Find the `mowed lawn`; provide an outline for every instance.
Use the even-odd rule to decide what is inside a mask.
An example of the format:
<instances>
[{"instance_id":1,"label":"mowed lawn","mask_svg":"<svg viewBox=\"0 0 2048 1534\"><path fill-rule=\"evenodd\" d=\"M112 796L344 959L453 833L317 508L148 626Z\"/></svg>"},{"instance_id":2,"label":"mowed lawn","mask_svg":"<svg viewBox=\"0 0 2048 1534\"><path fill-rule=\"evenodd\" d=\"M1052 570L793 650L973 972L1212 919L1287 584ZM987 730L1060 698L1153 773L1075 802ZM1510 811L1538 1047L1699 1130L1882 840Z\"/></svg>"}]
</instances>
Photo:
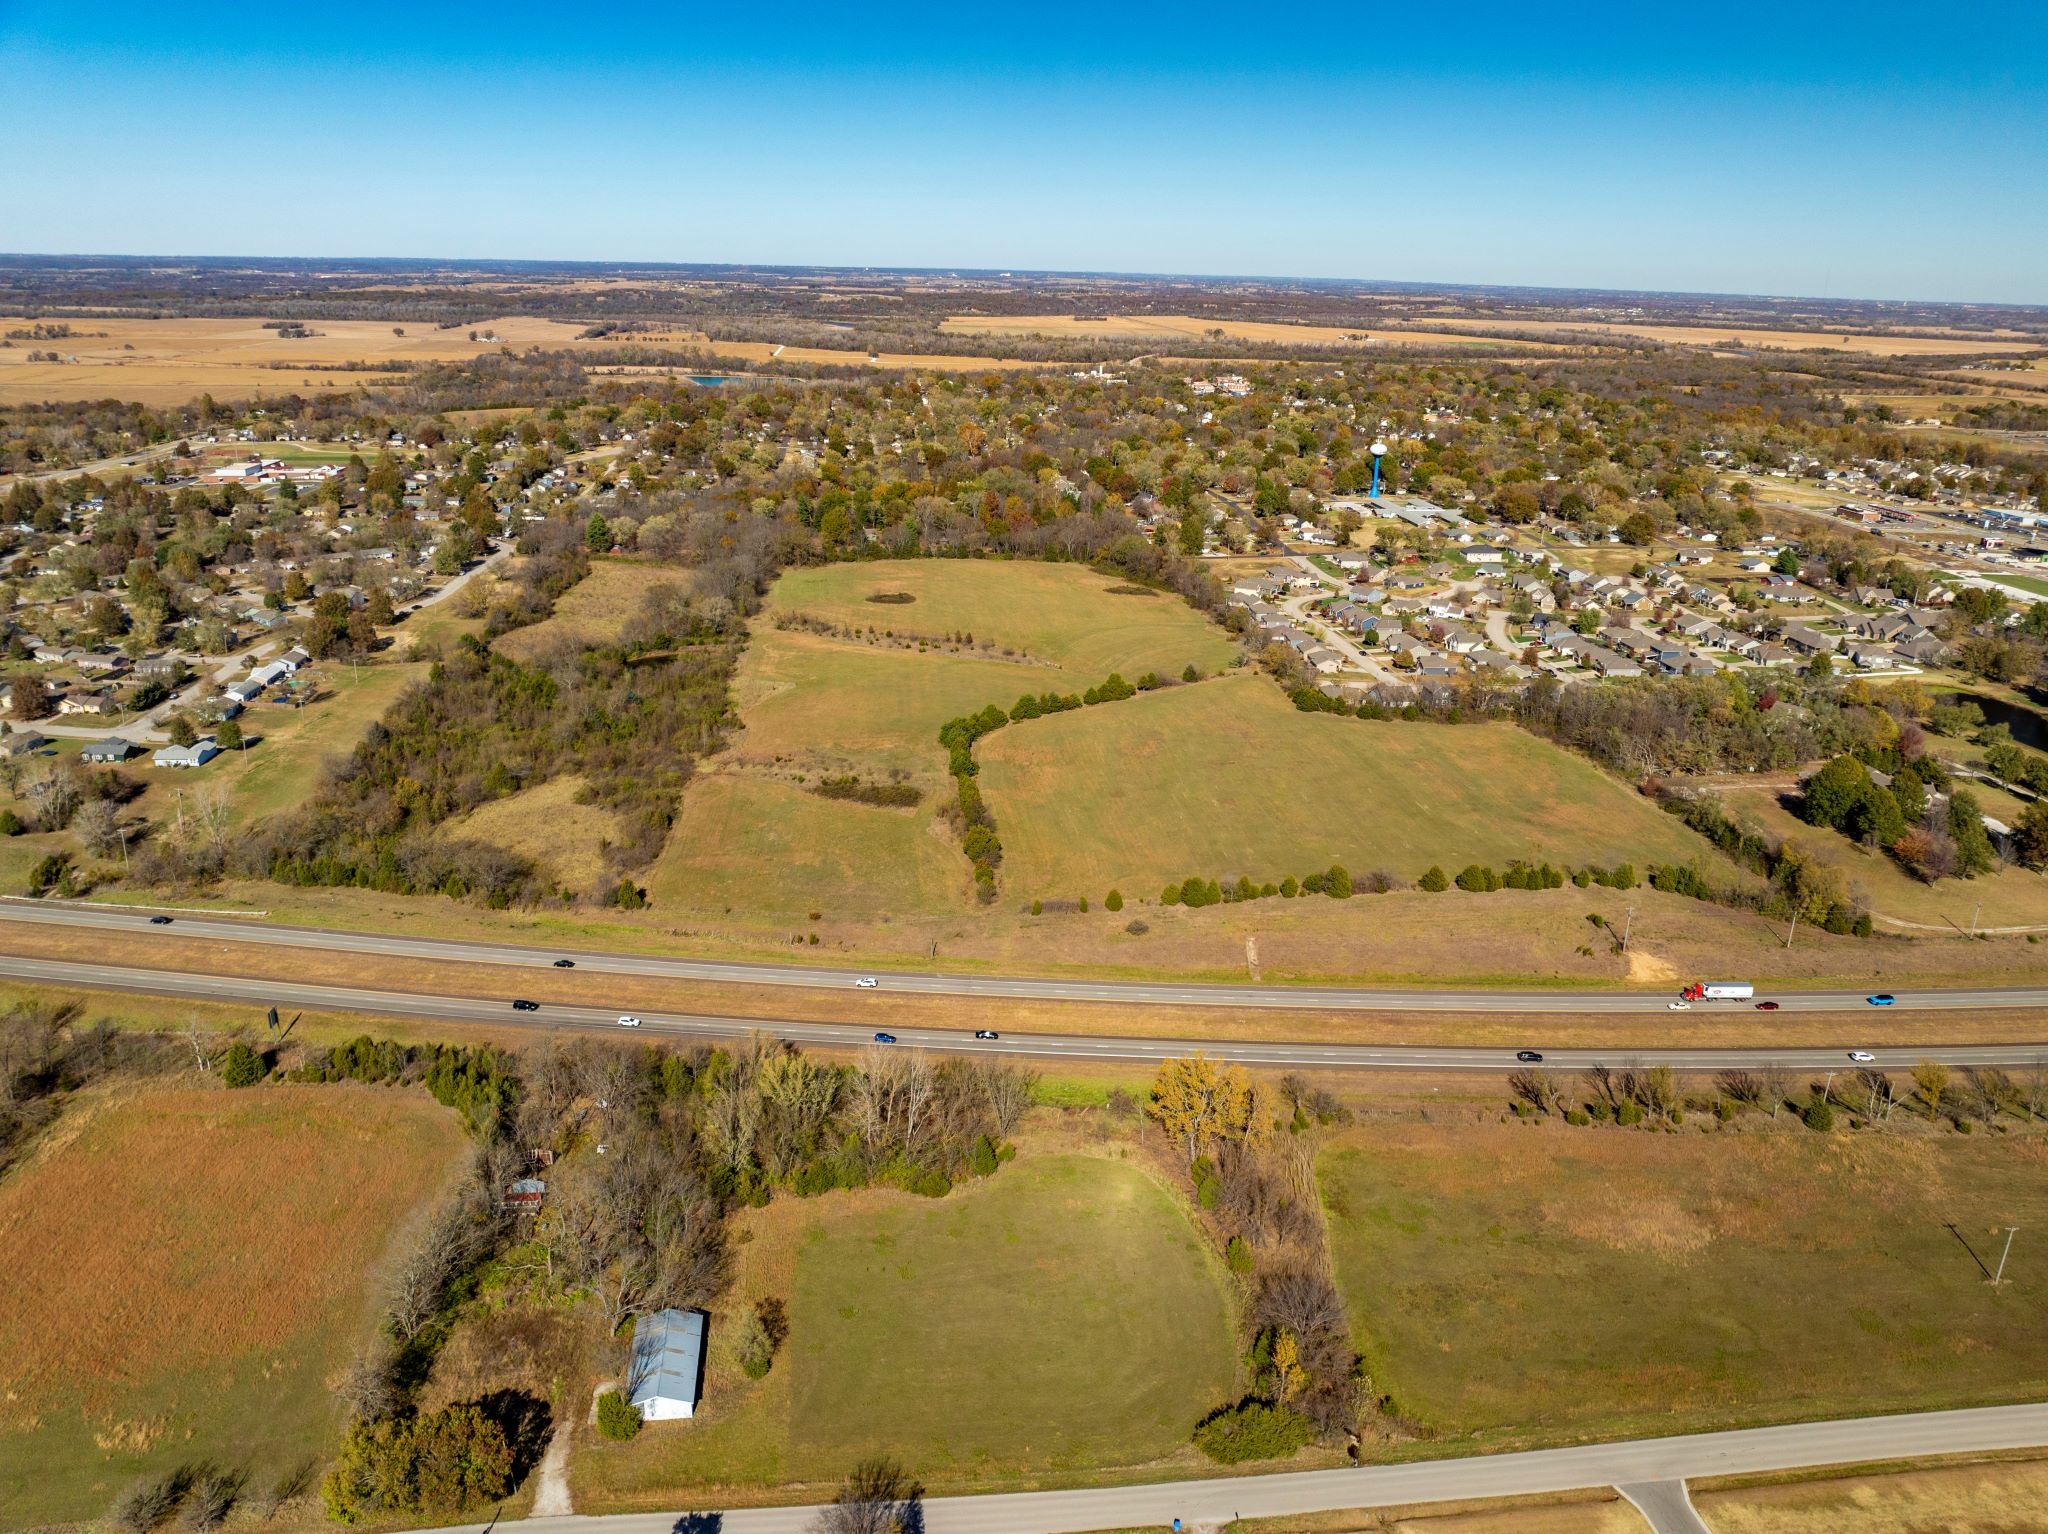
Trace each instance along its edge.
<instances>
[{"instance_id":1,"label":"mowed lawn","mask_svg":"<svg viewBox=\"0 0 2048 1534\"><path fill-rule=\"evenodd\" d=\"M1474 860L1502 869L1514 857L1566 865L1667 862L1718 856L1683 826L1582 759L1513 726L1353 720L1300 712L1265 678L1243 674L1005 727L979 743L980 782L1005 844L1004 883L1021 896L1155 895L1164 884L1195 874L1226 880L1245 874L1262 883L1343 864L1355 878L1378 868L1412 882L1436 864L1452 875Z\"/></svg>"},{"instance_id":2,"label":"mowed lawn","mask_svg":"<svg viewBox=\"0 0 2048 1534\"><path fill-rule=\"evenodd\" d=\"M97 1518L138 1476L207 1458L251 1470L252 1485L330 1449L341 1420L327 1384L373 1324L369 1274L390 1250L397 1227L453 1175L464 1146L455 1117L422 1093L340 1087L284 1087L235 1092L209 1087L166 1087L119 1097L90 1096L73 1105L32 1160L0 1185L0 1252L7 1253L6 1304L0 1306L0 1523L11 1527Z\"/></svg>"},{"instance_id":3,"label":"mowed lawn","mask_svg":"<svg viewBox=\"0 0 2048 1534\"><path fill-rule=\"evenodd\" d=\"M1770 1133L1662 1134L1472 1123L1380 1126L1345 1131L1325 1150L1319 1166L1339 1279L1376 1387L1432 1436L1490 1448L1714 1429L1738 1424L2043 1399L2048 1381L2048 1264L2013 1261L2005 1288L1992 1290L1978 1261L1995 1266L2005 1225L2033 1231L2048 1221L2048 1143L2038 1138Z\"/></svg>"},{"instance_id":4,"label":"mowed lawn","mask_svg":"<svg viewBox=\"0 0 2048 1534\"><path fill-rule=\"evenodd\" d=\"M836 564L792 570L779 578L769 597L769 612L798 612L842 624L934 636L968 633L1062 668L1083 684L1097 682L1113 670L1133 681L1147 669L1178 674L1191 662L1207 673L1230 663L1236 649L1229 636L1170 593L1112 593L1127 583L1086 566L1025 561L923 559ZM914 600L902 605L868 601L876 594L909 594Z\"/></svg>"},{"instance_id":5,"label":"mowed lawn","mask_svg":"<svg viewBox=\"0 0 2048 1534\"><path fill-rule=\"evenodd\" d=\"M933 1488L1147 1463L1183 1451L1195 1421L1234 1394L1237 1372L1226 1276L1182 1212L1149 1176L1126 1163L1077 1154L1034 1155L936 1201L876 1190L777 1204L749 1215L737 1291L715 1314L705 1406L695 1423L655 1426L627 1446L580 1441L573 1470L579 1510L685 1505L717 1488L830 1483L865 1454L890 1452ZM730 1314L765 1294L787 1302L790 1334L768 1377L752 1384L730 1363Z\"/></svg>"}]
</instances>

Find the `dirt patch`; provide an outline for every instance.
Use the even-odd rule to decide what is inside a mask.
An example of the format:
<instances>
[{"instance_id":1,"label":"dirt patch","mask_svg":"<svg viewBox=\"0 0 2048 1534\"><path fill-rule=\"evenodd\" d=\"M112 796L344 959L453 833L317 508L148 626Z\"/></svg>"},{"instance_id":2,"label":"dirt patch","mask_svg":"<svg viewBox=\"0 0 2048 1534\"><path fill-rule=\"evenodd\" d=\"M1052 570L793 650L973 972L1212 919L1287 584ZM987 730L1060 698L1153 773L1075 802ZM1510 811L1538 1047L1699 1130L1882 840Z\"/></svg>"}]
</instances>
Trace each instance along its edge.
<instances>
[{"instance_id":1,"label":"dirt patch","mask_svg":"<svg viewBox=\"0 0 2048 1534\"><path fill-rule=\"evenodd\" d=\"M1681 973L1672 963L1642 949L1632 947L1626 956L1628 964L1628 981L1630 985L1654 985L1681 982Z\"/></svg>"}]
</instances>

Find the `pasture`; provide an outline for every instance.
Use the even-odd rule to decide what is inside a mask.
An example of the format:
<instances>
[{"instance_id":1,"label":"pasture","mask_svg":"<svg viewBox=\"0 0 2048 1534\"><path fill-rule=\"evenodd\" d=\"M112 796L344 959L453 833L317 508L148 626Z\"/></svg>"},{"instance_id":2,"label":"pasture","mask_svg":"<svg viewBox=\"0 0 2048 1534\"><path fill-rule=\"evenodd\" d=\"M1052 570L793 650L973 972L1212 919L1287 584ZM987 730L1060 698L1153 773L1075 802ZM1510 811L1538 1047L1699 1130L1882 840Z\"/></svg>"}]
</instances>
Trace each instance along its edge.
<instances>
[{"instance_id":1,"label":"pasture","mask_svg":"<svg viewBox=\"0 0 2048 1534\"><path fill-rule=\"evenodd\" d=\"M685 1505L728 1488L822 1487L864 1455L889 1451L935 1490L1140 1465L1183 1454L1193 1423L1237 1388L1227 1277L1173 1198L1129 1163L1080 1154L1034 1154L1029 1145L1021 1159L934 1202L884 1189L832 1194L743 1212L738 1283L713 1313L705 1405L695 1422L657 1425L626 1446L584 1435L572 1466L578 1510L611 1511ZM747 1382L731 1354L732 1318L764 1296L785 1301L790 1332L768 1376Z\"/></svg>"},{"instance_id":2,"label":"pasture","mask_svg":"<svg viewBox=\"0 0 2048 1534\"><path fill-rule=\"evenodd\" d=\"M210 1085L89 1094L74 1103L25 1165L0 1186L0 1249L8 1253L9 1304L0 1308L0 1523L16 1526L95 1519L140 1475L207 1458L250 1469L256 1490L284 1470L326 1451L341 1422L327 1383L373 1324L370 1278L405 1219L454 1174L463 1143L455 1118L422 1093L330 1087L280 1087L235 1093Z\"/></svg>"},{"instance_id":3,"label":"pasture","mask_svg":"<svg viewBox=\"0 0 2048 1534\"><path fill-rule=\"evenodd\" d=\"M1339 1282L1376 1387L1439 1443L1494 1450L1594 1438L1648 1436L1771 1421L2035 1400L2048 1388L2048 1336L2040 1325L2048 1268L2014 1264L2001 1291L1984 1282L2006 1225L2036 1228L2048 1214L2048 1143L2037 1137L1814 1134L1792 1121L1711 1135L1690 1123L1676 1135L1498 1122L1487 1112L1476 1122L1376 1125L1340 1131L1321 1153L1320 1174Z\"/></svg>"},{"instance_id":4,"label":"pasture","mask_svg":"<svg viewBox=\"0 0 2048 1534\"><path fill-rule=\"evenodd\" d=\"M1243 674L1007 727L980 742L981 784L1006 846L1003 880L1021 897L1098 896L1112 886L1147 897L1191 874L1267 882L1343 864L1355 878L1379 868L1412 883L1434 863L1452 875L1474 860L1502 869L1513 857L1569 865L1681 861L1714 853L1692 833L1589 763L1512 726L1362 721L1299 712L1266 678Z\"/></svg>"},{"instance_id":5,"label":"pasture","mask_svg":"<svg viewBox=\"0 0 2048 1534\"><path fill-rule=\"evenodd\" d=\"M595 888L604 872L603 844L619 836L619 815L602 805L576 802L584 781L579 775L568 774L484 804L442 827L443 836L486 842L525 857L544 868L567 889L581 893Z\"/></svg>"}]
</instances>

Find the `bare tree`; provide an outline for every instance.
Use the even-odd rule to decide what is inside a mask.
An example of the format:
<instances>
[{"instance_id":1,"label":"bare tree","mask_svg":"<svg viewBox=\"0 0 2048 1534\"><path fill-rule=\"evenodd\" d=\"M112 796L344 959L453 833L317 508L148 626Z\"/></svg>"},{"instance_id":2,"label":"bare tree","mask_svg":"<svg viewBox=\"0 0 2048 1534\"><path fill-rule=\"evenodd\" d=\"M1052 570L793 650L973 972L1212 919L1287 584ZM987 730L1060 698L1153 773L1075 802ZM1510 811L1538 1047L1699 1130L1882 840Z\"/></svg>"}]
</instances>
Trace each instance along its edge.
<instances>
[{"instance_id":1,"label":"bare tree","mask_svg":"<svg viewBox=\"0 0 2048 1534\"><path fill-rule=\"evenodd\" d=\"M1510 1090L1521 1100L1539 1111L1547 1113L1552 1112L1558 1100L1559 1090L1551 1072L1533 1068L1514 1071L1509 1078Z\"/></svg>"},{"instance_id":2,"label":"bare tree","mask_svg":"<svg viewBox=\"0 0 2048 1534\"><path fill-rule=\"evenodd\" d=\"M1008 1138L1031 1103L1038 1079L1037 1073L1003 1062L978 1057L974 1062L975 1077L983 1090L998 1140Z\"/></svg>"},{"instance_id":3,"label":"bare tree","mask_svg":"<svg viewBox=\"0 0 2048 1534\"><path fill-rule=\"evenodd\" d=\"M1731 1101L1753 1107L1761 1106L1766 1089L1765 1084L1759 1076L1746 1070L1731 1070L1718 1073L1716 1080L1717 1089Z\"/></svg>"},{"instance_id":4,"label":"bare tree","mask_svg":"<svg viewBox=\"0 0 2048 1534\"><path fill-rule=\"evenodd\" d=\"M1865 1066L1855 1072L1855 1079L1864 1099L1864 1116L1875 1123L1887 1118L1895 1101L1893 1084L1889 1075L1880 1069Z\"/></svg>"},{"instance_id":5,"label":"bare tree","mask_svg":"<svg viewBox=\"0 0 2048 1534\"><path fill-rule=\"evenodd\" d=\"M111 857L121 846L121 827L118 807L109 799L94 799L85 805L76 818L75 827L86 848L96 856Z\"/></svg>"},{"instance_id":6,"label":"bare tree","mask_svg":"<svg viewBox=\"0 0 2048 1534\"><path fill-rule=\"evenodd\" d=\"M912 1534L923 1525L917 1505L923 1490L895 1460L879 1455L856 1464L838 1490L832 1502L821 1508L812 1523L812 1534Z\"/></svg>"},{"instance_id":7,"label":"bare tree","mask_svg":"<svg viewBox=\"0 0 2048 1534\"><path fill-rule=\"evenodd\" d=\"M1768 1100L1773 1121L1777 1118L1789 1092L1791 1076L1786 1067L1777 1062L1770 1062L1761 1068L1758 1075Z\"/></svg>"}]
</instances>

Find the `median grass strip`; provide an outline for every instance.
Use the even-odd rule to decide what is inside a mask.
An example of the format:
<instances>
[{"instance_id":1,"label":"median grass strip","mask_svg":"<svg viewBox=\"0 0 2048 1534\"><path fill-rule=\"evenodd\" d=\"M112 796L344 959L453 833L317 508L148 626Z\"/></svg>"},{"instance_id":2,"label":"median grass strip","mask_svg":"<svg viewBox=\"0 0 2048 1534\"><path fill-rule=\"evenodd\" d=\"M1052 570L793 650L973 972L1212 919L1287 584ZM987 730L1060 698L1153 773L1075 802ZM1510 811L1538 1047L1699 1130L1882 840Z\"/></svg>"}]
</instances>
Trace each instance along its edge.
<instances>
[{"instance_id":1,"label":"median grass strip","mask_svg":"<svg viewBox=\"0 0 2048 1534\"><path fill-rule=\"evenodd\" d=\"M1376 1385L1438 1442L1494 1449L1705 1430L1787 1420L2037 1400L2048 1390L2048 1266L2014 1263L2002 1291L1984 1282L2008 1224L2037 1229L2048 1216L2048 1144L2033 1136L1855 1137L1804 1132L1647 1134L1466 1122L1362 1127L1338 1135L1319 1163L1339 1277Z\"/></svg>"}]
</instances>

